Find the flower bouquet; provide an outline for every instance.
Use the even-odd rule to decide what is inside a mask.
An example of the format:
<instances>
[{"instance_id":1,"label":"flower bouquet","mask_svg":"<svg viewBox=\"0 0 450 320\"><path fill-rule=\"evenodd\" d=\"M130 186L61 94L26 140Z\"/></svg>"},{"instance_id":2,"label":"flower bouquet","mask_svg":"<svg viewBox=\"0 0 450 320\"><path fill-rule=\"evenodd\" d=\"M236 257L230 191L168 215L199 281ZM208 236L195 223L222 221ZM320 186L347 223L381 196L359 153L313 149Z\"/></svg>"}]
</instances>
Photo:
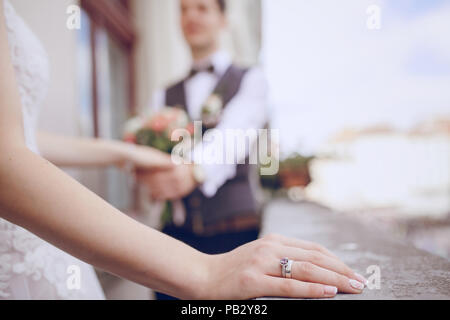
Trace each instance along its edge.
<instances>
[{"instance_id":1,"label":"flower bouquet","mask_svg":"<svg viewBox=\"0 0 450 320\"><path fill-rule=\"evenodd\" d=\"M184 129L192 136L194 133L194 126L185 111L179 108L171 107L164 107L147 118L141 117L136 117L127 121L124 132L124 141L131 143L151 147L170 154L179 142L172 140L172 135L176 129ZM160 221L164 224L172 220L173 203L167 200Z\"/></svg>"},{"instance_id":2,"label":"flower bouquet","mask_svg":"<svg viewBox=\"0 0 450 320\"><path fill-rule=\"evenodd\" d=\"M172 135L175 130L180 129L186 129L193 136L194 127L188 116L184 110L177 108L169 107L165 107L153 114L147 119L140 117L133 118L128 121L125 126L125 131L124 140L128 142L151 147L170 154L175 146L178 144L178 141L172 141Z\"/></svg>"}]
</instances>

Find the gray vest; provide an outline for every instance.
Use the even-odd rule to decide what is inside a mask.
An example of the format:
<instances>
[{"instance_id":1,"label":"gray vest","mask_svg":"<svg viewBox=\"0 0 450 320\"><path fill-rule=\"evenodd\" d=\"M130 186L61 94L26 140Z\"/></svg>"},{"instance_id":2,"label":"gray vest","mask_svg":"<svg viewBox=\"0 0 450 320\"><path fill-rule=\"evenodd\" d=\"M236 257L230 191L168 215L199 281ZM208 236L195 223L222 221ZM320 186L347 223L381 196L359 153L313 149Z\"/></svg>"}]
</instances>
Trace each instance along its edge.
<instances>
[{"instance_id":1,"label":"gray vest","mask_svg":"<svg viewBox=\"0 0 450 320\"><path fill-rule=\"evenodd\" d=\"M255 165L249 165L247 160L246 164L242 164L237 165L237 174L233 179L229 180L219 189L214 197L210 198L205 197L198 188L185 198L183 200L186 210L186 220L184 228L198 234L202 234L205 227L219 223L222 221L239 216L260 215L260 207L254 193L254 184L251 180L257 169ZM232 65L223 75L214 91L217 94L222 97L224 108L240 90L242 81L247 71ZM187 107L186 98L183 80L172 86L166 90L166 105L169 106L182 108L187 111ZM205 133L206 127L202 132Z\"/></svg>"}]
</instances>

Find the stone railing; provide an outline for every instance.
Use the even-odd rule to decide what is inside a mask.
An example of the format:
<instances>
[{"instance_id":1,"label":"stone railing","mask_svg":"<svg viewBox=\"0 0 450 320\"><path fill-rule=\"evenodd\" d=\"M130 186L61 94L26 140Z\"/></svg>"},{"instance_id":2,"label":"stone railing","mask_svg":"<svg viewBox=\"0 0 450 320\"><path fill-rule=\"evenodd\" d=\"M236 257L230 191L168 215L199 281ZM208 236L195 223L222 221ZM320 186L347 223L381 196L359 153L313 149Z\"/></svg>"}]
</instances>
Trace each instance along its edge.
<instances>
[{"instance_id":1,"label":"stone railing","mask_svg":"<svg viewBox=\"0 0 450 320\"><path fill-rule=\"evenodd\" d=\"M339 256L342 260L356 271L368 278L371 285L360 295L339 294L333 299L450 299L450 261L420 250L374 228L374 229L313 203L293 203L286 200L279 199L273 201L266 207L262 235L269 233L276 233L320 243Z\"/></svg>"}]
</instances>

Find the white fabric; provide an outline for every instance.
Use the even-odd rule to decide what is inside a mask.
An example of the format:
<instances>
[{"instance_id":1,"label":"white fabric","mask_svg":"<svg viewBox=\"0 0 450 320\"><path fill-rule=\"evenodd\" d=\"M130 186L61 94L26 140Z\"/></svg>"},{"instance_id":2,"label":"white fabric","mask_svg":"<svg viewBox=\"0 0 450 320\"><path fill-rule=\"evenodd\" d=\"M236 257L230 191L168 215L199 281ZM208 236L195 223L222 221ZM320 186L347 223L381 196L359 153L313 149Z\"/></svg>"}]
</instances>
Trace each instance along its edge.
<instances>
[{"instance_id":1,"label":"white fabric","mask_svg":"<svg viewBox=\"0 0 450 320\"><path fill-rule=\"evenodd\" d=\"M93 268L53 246L24 229L0 218L0 299L45 299L104 299L104 295ZM49 75L47 57L39 41L14 10L10 3L4 0L4 8L8 38L12 60L15 71L21 100L25 134L27 146L37 154L38 150L35 138L35 131L39 107L46 94ZM73 290L72 284L76 285L76 281L71 283L73 272L69 267L75 267L75 272L80 271L80 288Z\"/></svg>"},{"instance_id":2,"label":"white fabric","mask_svg":"<svg viewBox=\"0 0 450 320\"><path fill-rule=\"evenodd\" d=\"M239 92L229 103L225 109L220 122L216 128L223 133L228 129L260 129L265 125L268 115L268 86L263 71L256 67L249 70L244 78ZM226 52L218 51L210 57L195 64L194 68L212 64L215 69L214 75L208 72L200 72L185 82L185 89L189 115L193 120L201 120L201 111L204 103L211 94L221 78L233 61ZM213 138L209 143L204 141L201 148L197 147L193 154L193 161L201 164L207 178L201 187L204 196L213 197L221 186L227 181L235 177L236 173L236 164L205 164L205 156L213 154L217 147ZM165 90L159 90L154 93L151 109L155 111L165 105ZM247 153L238 155L236 163L244 160L248 155L249 149L245 149ZM224 140L223 155L228 154L233 151L227 150L227 144Z\"/></svg>"}]
</instances>

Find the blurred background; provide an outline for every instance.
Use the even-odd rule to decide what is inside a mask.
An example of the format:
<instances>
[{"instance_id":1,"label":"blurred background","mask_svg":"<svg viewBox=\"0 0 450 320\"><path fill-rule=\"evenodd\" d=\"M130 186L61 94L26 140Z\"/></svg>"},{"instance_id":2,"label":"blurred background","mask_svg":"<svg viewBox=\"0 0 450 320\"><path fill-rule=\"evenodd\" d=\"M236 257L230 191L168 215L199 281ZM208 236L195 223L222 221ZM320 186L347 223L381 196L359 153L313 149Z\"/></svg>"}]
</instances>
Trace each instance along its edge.
<instances>
[{"instance_id":1,"label":"blurred background","mask_svg":"<svg viewBox=\"0 0 450 320\"><path fill-rule=\"evenodd\" d=\"M280 150L281 167L278 176L262 177L267 202L276 197L287 197L293 202L313 201L411 242L418 247L447 258L450 253L450 2L443 0L349 0L345 1L319 0L228 0L229 27L223 38L223 46L242 65L261 64L265 70L271 93L271 127L280 130L281 139L276 145ZM13 0L12 4L42 40L51 60L51 87L40 118L40 128L62 134L121 139L125 121L134 115L147 113L152 92L184 76L190 68L189 52L183 41L178 21L179 5L177 0ZM69 170L70 174L115 206L149 225L156 224L150 214L151 205L142 200L137 189L125 174L114 169L100 170ZM100 274L108 298L149 298L148 290L105 274ZM78 5L82 10L81 29L69 30L66 26L69 5Z\"/></svg>"}]
</instances>

